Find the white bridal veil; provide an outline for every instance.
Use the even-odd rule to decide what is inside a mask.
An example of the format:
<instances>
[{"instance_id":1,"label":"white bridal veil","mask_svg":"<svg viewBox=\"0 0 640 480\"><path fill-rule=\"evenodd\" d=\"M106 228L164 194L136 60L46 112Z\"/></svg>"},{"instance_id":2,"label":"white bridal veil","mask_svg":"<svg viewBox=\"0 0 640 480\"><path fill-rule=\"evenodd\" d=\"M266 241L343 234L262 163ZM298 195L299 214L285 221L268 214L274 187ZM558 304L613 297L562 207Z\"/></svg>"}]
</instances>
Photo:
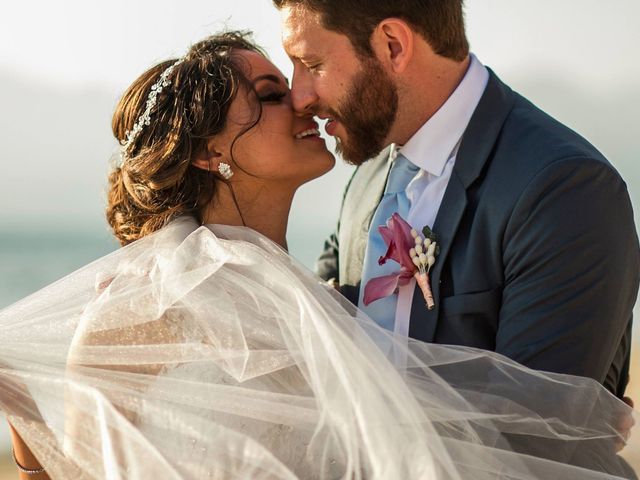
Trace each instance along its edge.
<instances>
[{"instance_id":1,"label":"white bridal veil","mask_svg":"<svg viewBox=\"0 0 640 480\"><path fill-rule=\"evenodd\" d=\"M201 227L185 216L156 233L99 260L0 312L0 406L53 479L332 479L578 479L635 478L630 466L615 451L627 435L619 427L634 412L592 380L531 371L499 355L474 349L426 344L398 337L357 316L354 308L270 241L249 229L219 226ZM640 440L633 432L627 450Z\"/></svg>"}]
</instances>

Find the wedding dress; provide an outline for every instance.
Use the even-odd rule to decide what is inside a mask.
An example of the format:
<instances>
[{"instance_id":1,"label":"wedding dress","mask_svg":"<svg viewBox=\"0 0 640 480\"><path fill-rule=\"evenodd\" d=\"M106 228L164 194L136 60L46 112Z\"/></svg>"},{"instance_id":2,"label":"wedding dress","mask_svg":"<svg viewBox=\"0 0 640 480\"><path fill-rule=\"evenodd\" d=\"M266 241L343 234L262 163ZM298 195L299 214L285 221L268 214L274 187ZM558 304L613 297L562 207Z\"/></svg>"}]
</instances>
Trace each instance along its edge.
<instances>
[{"instance_id":1,"label":"wedding dress","mask_svg":"<svg viewBox=\"0 0 640 480\"><path fill-rule=\"evenodd\" d=\"M579 479L630 478L632 470L615 452L620 419L631 415L631 410L590 379L531 371L495 353L468 348L425 344L382 330L275 244L248 228L213 225L204 227L183 216L160 231L100 259L0 312L0 406L53 478L104 479L336 479Z\"/></svg>"}]
</instances>

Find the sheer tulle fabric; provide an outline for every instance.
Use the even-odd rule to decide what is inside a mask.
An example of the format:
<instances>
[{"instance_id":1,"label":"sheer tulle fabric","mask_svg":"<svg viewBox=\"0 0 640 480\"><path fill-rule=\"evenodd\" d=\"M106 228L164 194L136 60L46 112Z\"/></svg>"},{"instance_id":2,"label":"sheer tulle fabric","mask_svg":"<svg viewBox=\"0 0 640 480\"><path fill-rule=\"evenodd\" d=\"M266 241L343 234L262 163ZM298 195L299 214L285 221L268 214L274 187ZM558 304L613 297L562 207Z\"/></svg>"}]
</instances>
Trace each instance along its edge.
<instances>
[{"instance_id":1,"label":"sheer tulle fabric","mask_svg":"<svg viewBox=\"0 0 640 480\"><path fill-rule=\"evenodd\" d=\"M104 479L242 479L336 478L361 479L633 478L631 469L615 452L615 444L623 440L618 425L633 412L592 380L531 371L499 355L474 349L433 345L396 337L372 323L269 240L248 229L219 226L200 227L190 218L180 218L159 232L99 260L0 312L0 402L3 410L53 478Z\"/></svg>"}]
</instances>

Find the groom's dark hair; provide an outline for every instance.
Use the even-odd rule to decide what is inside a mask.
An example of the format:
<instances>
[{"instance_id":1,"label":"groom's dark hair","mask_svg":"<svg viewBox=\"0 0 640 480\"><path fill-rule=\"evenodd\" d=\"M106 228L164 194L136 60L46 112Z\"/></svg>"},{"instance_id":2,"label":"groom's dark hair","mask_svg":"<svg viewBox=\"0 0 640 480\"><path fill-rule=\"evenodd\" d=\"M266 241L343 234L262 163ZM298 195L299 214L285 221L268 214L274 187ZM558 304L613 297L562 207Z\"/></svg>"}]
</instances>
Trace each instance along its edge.
<instances>
[{"instance_id":1,"label":"groom's dark hair","mask_svg":"<svg viewBox=\"0 0 640 480\"><path fill-rule=\"evenodd\" d=\"M403 19L422 35L434 51L439 55L460 61L467 57L469 46L465 32L463 8L463 0L272 0L278 10L287 6L304 8L320 14L324 28L341 33L347 36L359 54L369 57L373 55L370 40L371 35L376 26L386 18L394 17Z\"/></svg>"}]
</instances>

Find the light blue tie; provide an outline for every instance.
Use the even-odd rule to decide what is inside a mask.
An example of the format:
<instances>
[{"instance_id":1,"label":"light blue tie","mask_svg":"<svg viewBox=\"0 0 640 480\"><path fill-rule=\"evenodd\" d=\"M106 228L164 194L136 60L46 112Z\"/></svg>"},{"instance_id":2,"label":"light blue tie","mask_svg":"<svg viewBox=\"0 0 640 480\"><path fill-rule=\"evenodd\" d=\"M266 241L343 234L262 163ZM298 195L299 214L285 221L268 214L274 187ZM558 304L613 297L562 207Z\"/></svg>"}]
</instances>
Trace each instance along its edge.
<instances>
[{"instance_id":1,"label":"light blue tie","mask_svg":"<svg viewBox=\"0 0 640 480\"><path fill-rule=\"evenodd\" d=\"M386 253L387 247L378 230L378 226L385 225L388 219L396 212L406 220L408 215L410 204L405 191L410 181L415 177L419 168L402 155L398 154L391 168L383 196L374 214L369 231L360 287L359 302L359 308L383 328L393 331L395 319L397 300L397 293L377 300L365 307L363 303L364 290L367 282L372 278L393 273L400 269L400 265L391 260L382 266L378 265L378 259Z\"/></svg>"}]
</instances>

